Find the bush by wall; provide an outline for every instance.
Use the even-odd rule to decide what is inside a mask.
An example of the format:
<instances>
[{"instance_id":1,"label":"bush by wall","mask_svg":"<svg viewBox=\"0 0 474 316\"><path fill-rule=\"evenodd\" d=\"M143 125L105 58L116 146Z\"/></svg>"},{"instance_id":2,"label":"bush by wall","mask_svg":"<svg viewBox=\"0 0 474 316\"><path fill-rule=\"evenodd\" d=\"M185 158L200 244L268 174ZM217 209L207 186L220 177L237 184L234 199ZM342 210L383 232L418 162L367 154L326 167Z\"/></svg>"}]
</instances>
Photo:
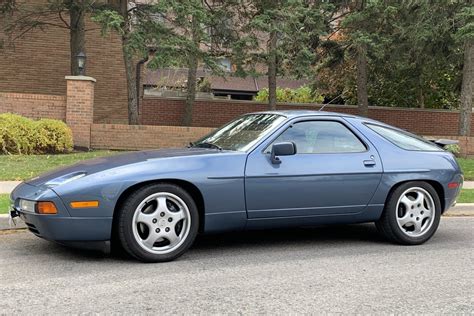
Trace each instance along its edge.
<instances>
[{"instance_id":1,"label":"bush by wall","mask_svg":"<svg viewBox=\"0 0 474 316\"><path fill-rule=\"evenodd\" d=\"M301 87L296 89L284 88L277 88L276 93L277 98L277 102L294 103L311 103L320 104L324 101L324 97L314 91L312 91L310 87L306 86ZM263 88L265 89L261 89L255 98L255 101L262 102L267 102L269 98L269 92L268 88Z\"/></svg>"},{"instance_id":2,"label":"bush by wall","mask_svg":"<svg viewBox=\"0 0 474 316\"><path fill-rule=\"evenodd\" d=\"M8 113L0 114L0 154L31 154L62 153L71 151L73 147L72 133L68 126L63 121L49 119L33 120L14 114Z\"/></svg>"}]
</instances>

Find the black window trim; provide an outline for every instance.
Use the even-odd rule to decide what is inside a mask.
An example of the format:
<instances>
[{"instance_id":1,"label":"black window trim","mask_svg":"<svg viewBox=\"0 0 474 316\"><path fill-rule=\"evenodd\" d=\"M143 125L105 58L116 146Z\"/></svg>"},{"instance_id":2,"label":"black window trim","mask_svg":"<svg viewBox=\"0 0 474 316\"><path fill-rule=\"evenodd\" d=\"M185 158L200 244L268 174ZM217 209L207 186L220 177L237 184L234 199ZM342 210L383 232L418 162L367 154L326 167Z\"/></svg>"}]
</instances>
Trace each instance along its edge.
<instances>
[{"instance_id":1,"label":"black window trim","mask_svg":"<svg viewBox=\"0 0 474 316\"><path fill-rule=\"evenodd\" d=\"M305 117L303 118L298 118L292 121L290 121L288 126L282 131L269 141L267 146L262 149L261 153L262 153L267 155L271 153L266 151L274 142L281 135L294 125L298 123L306 122L325 121L325 122L329 121L339 123L348 129L362 144L365 147L366 151L348 152L339 152L317 153L300 153L296 152L296 154L307 155L323 155L346 154L355 154L368 153L370 150L370 146L344 121L336 118L313 118Z\"/></svg>"},{"instance_id":2,"label":"black window trim","mask_svg":"<svg viewBox=\"0 0 474 316\"><path fill-rule=\"evenodd\" d=\"M442 148L430 150L412 149L406 149L395 143L378 132L370 127L370 125L379 127L402 133L413 138L427 143L428 144L432 145L437 148L436 144L432 143L431 143L427 140L417 135L405 130L399 128L388 126L383 124L379 124L370 122L364 122L363 124L370 130L375 133L383 139L388 142L401 149L406 151L417 152L442 152L443 150Z\"/></svg>"}]
</instances>

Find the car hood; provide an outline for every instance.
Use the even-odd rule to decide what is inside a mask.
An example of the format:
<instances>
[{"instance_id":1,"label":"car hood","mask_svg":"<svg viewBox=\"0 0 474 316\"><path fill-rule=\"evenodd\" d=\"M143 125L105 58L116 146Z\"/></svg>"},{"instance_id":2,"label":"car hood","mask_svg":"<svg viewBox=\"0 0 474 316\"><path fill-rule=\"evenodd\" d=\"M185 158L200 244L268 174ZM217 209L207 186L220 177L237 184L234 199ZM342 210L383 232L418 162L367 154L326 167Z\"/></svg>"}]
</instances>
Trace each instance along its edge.
<instances>
[{"instance_id":1,"label":"car hood","mask_svg":"<svg viewBox=\"0 0 474 316\"><path fill-rule=\"evenodd\" d=\"M203 155L218 154L222 152L222 151L216 149L192 148L181 148L177 149L166 149L134 152L105 157L97 158L83 161L74 165L63 168L57 169L26 181L25 182L34 186L40 186L45 184L54 179L70 175L73 175L83 173L89 175L106 170L139 163L151 160L175 157L194 156Z\"/></svg>"}]
</instances>

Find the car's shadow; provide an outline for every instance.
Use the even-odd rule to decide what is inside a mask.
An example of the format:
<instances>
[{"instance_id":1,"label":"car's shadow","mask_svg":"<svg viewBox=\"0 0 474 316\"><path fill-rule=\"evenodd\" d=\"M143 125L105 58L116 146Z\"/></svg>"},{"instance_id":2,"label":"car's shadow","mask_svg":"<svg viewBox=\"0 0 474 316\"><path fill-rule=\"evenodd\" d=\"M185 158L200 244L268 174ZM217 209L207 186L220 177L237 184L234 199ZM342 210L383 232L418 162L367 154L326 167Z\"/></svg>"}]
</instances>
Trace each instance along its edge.
<instances>
[{"instance_id":1,"label":"car's shadow","mask_svg":"<svg viewBox=\"0 0 474 316\"><path fill-rule=\"evenodd\" d=\"M186 256L188 258L196 256L199 257L207 257L217 254L221 255L225 252L232 253L237 250L241 253L243 249L250 252L259 249L263 250L276 247L280 248L289 247L293 249L312 247L324 248L329 247L336 247L339 245L350 246L363 245L372 245L386 243L388 242L380 236L373 224L358 224L356 225L334 225L308 228L288 229L257 230L255 231L240 231L216 234L203 235L199 235ZM55 253L60 256L73 257L79 260L93 261L106 258L127 261L132 259L121 251L117 251L113 246L112 253L108 255L95 251L77 249L64 246L55 243L49 251ZM50 248L49 243L44 243L44 246Z\"/></svg>"},{"instance_id":2,"label":"car's shadow","mask_svg":"<svg viewBox=\"0 0 474 316\"><path fill-rule=\"evenodd\" d=\"M328 243L332 244L341 242L345 243L364 242L375 243L386 242L378 233L373 224L359 224L357 225L327 225L318 227L285 229L260 230L204 235L200 236L199 235L192 249L202 249L242 247L268 247L277 245L304 244L310 243L319 244L324 244Z\"/></svg>"}]
</instances>

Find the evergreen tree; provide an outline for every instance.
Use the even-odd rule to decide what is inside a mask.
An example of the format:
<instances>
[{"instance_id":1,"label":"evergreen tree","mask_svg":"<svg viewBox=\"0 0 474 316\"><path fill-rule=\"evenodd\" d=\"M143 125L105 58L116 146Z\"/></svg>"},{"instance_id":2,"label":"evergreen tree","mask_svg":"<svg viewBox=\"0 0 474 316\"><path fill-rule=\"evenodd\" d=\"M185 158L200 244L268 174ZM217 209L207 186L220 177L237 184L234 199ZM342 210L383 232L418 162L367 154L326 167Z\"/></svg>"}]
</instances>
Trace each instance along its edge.
<instances>
[{"instance_id":1,"label":"evergreen tree","mask_svg":"<svg viewBox=\"0 0 474 316\"><path fill-rule=\"evenodd\" d=\"M271 110L276 108L277 75L293 76L300 78L308 75L313 72L317 62L317 48L320 43L320 37L327 33L328 25L325 15L333 6L323 1L283 0L274 1L264 0L253 0L240 7L239 12L243 22L240 31L241 36L236 45L237 49L233 49L246 57L240 59L246 63L238 66L247 74L256 72L257 65L262 64L266 66L267 70L269 93L269 104Z\"/></svg>"}]
</instances>

